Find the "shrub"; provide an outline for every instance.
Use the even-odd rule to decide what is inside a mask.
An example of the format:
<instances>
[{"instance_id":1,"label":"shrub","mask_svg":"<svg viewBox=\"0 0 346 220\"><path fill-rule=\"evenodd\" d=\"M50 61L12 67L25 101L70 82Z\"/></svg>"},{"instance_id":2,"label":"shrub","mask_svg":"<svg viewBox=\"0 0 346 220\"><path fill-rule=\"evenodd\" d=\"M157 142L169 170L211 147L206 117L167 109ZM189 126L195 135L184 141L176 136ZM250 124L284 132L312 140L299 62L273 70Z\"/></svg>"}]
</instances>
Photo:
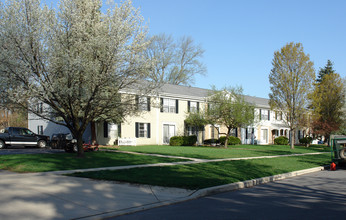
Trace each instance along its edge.
<instances>
[{"instance_id":1,"label":"shrub","mask_svg":"<svg viewBox=\"0 0 346 220\"><path fill-rule=\"evenodd\" d=\"M184 142L183 136L174 136L170 138L170 143L168 143L172 146L181 146L185 143Z\"/></svg>"},{"instance_id":2,"label":"shrub","mask_svg":"<svg viewBox=\"0 0 346 220\"><path fill-rule=\"evenodd\" d=\"M241 144L241 140L240 139L236 137L230 136L228 140L228 145L236 145ZM221 136L219 140L221 145L224 145L226 140L226 136Z\"/></svg>"},{"instance_id":3,"label":"shrub","mask_svg":"<svg viewBox=\"0 0 346 220\"><path fill-rule=\"evenodd\" d=\"M228 140L228 145L237 145L241 144L241 141L238 137L230 136Z\"/></svg>"},{"instance_id":4,"label":"shrub","mask_svg":"<svg viewBox=\"0 0 346 220\"><path fill-rule=\"evenodd\" d=\"M287 145L289 141L288 142L288 138L284 136L281 136L274 139L274 144L279 145Z\"/></svg>"},{"instance_id":5,"label":"shrub","mask_svg":"<svg viewBox=\"0 0 346 220\"><path fill-rule=\"evenodd\" d=\"M174 136L170 138L170 145L173 146L194 146L197 141L197 136L195 135L191 135L193 136Z\"/></svg>"},{"instance_id":6,"label":"shrub","mask_svg":"<svg viewBox=\"0 0 346 220\"><path fill-rule=\"evenodd\" d=\"M205 145L218 144L221 142L217 139L207 139L203 141L204 146Z\"/></svg>"},{"instance_id":7,"label":"shrub","mask_svg":"<svg viewBox=\"0 0 346 220\"><path fill-rule=\"evenodd\" d=\"M306 137L299 139L300 144L304 144L306 146L310 145L312 141L312 137L306 136Z\"/></svg>"},{"instance_id":8,"label":"shrub","mask_svg":"<svg viewBox=\"0 0 346 220\"><path fill-rule=\"evenodd\" d=\"M194 146L196 144L197 140L197 136L196 135L193 135L189 136L184 136L183 139L183 145L186 146Z\"/></svg>"}]
</instances>

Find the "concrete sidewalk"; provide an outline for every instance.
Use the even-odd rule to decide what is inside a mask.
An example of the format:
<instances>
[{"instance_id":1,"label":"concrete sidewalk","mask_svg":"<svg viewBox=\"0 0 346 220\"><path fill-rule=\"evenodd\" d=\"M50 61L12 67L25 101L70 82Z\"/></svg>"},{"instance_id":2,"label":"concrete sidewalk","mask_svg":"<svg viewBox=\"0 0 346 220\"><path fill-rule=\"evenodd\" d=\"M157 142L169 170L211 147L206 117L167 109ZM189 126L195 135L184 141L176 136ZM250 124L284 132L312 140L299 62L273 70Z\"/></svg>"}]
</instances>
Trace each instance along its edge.
<instances>
[{"instance_id":1,"label":"concrete sidewalk","mask_svg":"<svg viewBox=\"0 0 346 220\"><path fill-rule=\"evenodd\" d=\"M95 181L89 179L69 177L44 173L26 174L21 174L0 172L0 219L4 220L15 219L97 219L101 216L109 215L112 216L124 213L131 212L131 209L138 210L160 206L166 203L188 197L193 191L181 189L129 184L122 184L113 182Z\"/></svg>"}]
</instances>

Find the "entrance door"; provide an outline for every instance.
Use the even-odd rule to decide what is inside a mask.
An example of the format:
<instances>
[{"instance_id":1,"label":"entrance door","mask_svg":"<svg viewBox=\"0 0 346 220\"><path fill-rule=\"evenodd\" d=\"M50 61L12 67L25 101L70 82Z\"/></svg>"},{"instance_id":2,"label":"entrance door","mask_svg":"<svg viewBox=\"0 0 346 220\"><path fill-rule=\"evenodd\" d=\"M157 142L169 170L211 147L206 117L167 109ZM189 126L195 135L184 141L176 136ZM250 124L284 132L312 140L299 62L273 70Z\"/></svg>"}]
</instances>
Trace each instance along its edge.
<instances>
[{"instance_id":1,"label":"entrance door","mask_svg":"<svg viewBox=\"0 0 346 220\"><path fill-rule=\"evenodd\" d=\"M164 124L163 127L163 143L165 144L169 144L170 140L171 137L175 136L175 125Z\"/></svg>"},{"instance_id":2,"label":"entrance door","mask_svg":"<svg viewBox=\"0 0 346 220\"><path fill-rule=\"evenodd\" d=\"M264 144L268 143L268 129L262 129L261 131L262 135L261 133L262 137L261 138L263 143L266 143Z\"/></svg>"}]
</instances>

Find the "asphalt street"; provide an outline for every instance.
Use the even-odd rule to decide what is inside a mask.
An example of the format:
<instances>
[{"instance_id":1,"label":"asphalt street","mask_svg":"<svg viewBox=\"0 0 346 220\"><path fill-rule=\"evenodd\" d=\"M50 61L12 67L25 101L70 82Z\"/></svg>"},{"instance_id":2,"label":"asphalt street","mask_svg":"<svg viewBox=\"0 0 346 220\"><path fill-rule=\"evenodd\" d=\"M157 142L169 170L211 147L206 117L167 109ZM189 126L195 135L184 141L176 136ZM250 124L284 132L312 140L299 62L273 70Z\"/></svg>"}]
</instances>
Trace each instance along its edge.
<instances>
[{"instance_id":1,"label":"asphalt street","mask_svg":"<svg viewBox=\"0 0 346 220\"><path fill-rule=\"evenodd\" d=\"M329 171L328 170L312 173L250 188L209 196L176 204L152 209L109 219L125 220L132 219L149 219L153 220L158 219L200 219L277 219L346 219L346 170Z\"/></svg>"}]
</instances>

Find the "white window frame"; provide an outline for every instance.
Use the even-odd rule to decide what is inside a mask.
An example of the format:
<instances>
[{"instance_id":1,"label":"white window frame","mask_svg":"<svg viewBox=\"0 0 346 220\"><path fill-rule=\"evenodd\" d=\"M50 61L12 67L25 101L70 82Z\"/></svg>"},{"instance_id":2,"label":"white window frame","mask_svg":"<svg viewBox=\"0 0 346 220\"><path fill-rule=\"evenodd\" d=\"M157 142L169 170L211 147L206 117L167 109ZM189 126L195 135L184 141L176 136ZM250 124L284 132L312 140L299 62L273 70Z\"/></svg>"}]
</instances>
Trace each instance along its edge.
<instances>
[{"instance_id":1,"label":"white window frame","mask_svg":"<svg viewBox=\"0 0 346 220\"><path fill-rule=\"evenodd\" d=\"M141 138L147 138L148 134L148 123L139 123L138 126L138 137Z\"/></svg>"},{"instance_id":2,"label":"white window frame","mask_svg":"<svg viewBox=\"0 0 346 220\"><path fill-rule=\"evenodd\" d=\"M190 101L189 112L190 112L194 113L198 111L198 104L197 103L199 102L194 101Z\"/></svg>"},{"instance_id":3,"label":"white window frame","mask_svg":"<svg viewBox=\"0 0 346 220\"><path fill-rule=\"evenodd\" d=\"M163 98L163 104L162 109L163 107L163 112L168 113L176 113L176 99Z\"/></svg>"}]
</instances>

